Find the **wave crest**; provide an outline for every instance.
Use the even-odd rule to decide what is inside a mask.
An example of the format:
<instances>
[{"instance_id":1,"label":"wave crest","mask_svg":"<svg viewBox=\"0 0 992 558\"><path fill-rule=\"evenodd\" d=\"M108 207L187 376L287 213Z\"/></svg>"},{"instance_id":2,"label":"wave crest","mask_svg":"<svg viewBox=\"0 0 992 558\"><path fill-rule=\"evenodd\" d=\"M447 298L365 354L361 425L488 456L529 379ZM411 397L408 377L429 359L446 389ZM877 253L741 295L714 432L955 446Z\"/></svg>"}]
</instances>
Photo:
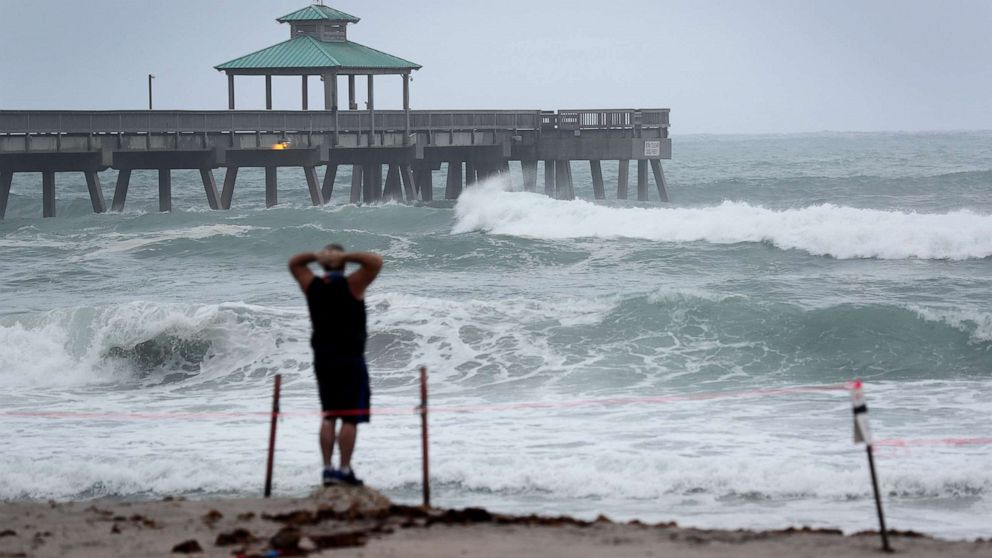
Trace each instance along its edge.
<instances>
[{"instance_id":1,"label":"wave crest","mask_svg":"<svg viewBox=\"0 0 992 558\"><path fill-rule=\"evenodd\" d=\"M847 259L861 258L962 260L992 257L992 216L961 210L940 214L876 210L826 204L791 209L775 210L742 202L726 201L716 206L692 208L617 208L581 201L559 201L539 194L505 192L496 184L484 184L465 191L455 207L456 221L452 232L456 234L477 231L503 235L553 240L580 238L628 238L670 243L703 242L715 244L766 243L784 250L801 250L813 255Z\"/></svg>"}]
</instances>

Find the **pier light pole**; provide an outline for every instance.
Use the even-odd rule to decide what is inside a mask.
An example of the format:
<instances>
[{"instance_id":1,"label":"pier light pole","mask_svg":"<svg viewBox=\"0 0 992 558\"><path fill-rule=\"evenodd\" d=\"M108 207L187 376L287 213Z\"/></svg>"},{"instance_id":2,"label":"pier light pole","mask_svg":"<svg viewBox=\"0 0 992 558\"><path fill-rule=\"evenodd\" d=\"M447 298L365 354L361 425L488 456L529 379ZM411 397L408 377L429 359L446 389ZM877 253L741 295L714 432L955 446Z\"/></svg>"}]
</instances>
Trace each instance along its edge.
<instances>
[{"instance_id":1,"label":"pier light pole","mask_svg":"<svg viewBox=\"0 0 992 558\"><path fill-rule=\"evenodd\" d=\"M153 93L152 80L156 77L153 75L148 73L148 108L150 111L153 110Z\"/></svg>"}]
</instances>

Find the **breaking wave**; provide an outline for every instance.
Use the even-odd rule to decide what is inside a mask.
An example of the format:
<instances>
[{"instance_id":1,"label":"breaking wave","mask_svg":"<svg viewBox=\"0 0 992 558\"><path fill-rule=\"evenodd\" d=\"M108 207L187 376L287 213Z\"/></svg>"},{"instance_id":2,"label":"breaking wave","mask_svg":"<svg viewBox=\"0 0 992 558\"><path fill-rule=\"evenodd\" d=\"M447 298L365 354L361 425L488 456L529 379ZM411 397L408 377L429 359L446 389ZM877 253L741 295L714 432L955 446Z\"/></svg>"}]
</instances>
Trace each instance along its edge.
<instances>
[{"instance_id":1,"label":"breaking wave","mask_svg":"<svg viewBox=\"0 0 992 558\"><path fill-rule=\"evenodd\" d=\"M502 235L542 239L605 238L630 238L672 243L703 242L715 244L764 243L786 250L801 250L813 255L847 259L861 258L958 260L981 259L992 256L992 216L963 210L939 214L864 209L827 204L790 209L775 210L742 202L726 201L717 206L689 208L616 208L583 201L558 201L539 194L506 192L493 182L464 191L455 208L456 216L453 234L479 231Z\"/></svg>"}]
</instances>

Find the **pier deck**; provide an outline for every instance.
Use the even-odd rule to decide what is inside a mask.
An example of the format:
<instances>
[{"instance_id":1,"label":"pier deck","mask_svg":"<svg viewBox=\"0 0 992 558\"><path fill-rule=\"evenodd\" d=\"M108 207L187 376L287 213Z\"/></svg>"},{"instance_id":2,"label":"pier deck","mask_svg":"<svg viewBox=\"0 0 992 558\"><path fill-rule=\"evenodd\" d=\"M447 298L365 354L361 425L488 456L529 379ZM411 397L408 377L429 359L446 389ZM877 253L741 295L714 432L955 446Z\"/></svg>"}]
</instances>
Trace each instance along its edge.
<instances>
[{"instance_id":1,"label":"pier deck","mask_svg":"<svg viewBox=\"0 0 992 558\"><path fill-rule=\"evenodd\" d=\"M350 202L375 202L386 199L431 200L431 172L447 165L446 199L456 199L464 186L489 176L507 172L511 161L521 163L525 190L537 192L538 162L544 161L544 192L561 199L575 198L570 172L572 161L589 161L596 199L606 198L600 161L620 160L617 198L627 198L630 160L637 161L637 200L648 201L648 168L652 170L661 201L668 200L661 160L671 158L668 109L611 109L607 110L511 111L141 111L0 111L0 219L5 213L13 173L41 173L44 216L55 217L55 172L85 172L94 211L106 211L98 173L111 168L118 171L112 210L123 210L132 170L147 169L159 171L160 210L171 211L171 170L192 168L201 171L207 202L214 209L230 209L239 167L266 168L266 205L278 203L275 167L303 167L313 204L323 204L332 196L338 165L353 165ZM212 171L225 168L223 188L218 192ZM317 167L325 167L322 184L318 184ZM382 165L388 166L384 182Z\"/></svg>"}]
</instances>

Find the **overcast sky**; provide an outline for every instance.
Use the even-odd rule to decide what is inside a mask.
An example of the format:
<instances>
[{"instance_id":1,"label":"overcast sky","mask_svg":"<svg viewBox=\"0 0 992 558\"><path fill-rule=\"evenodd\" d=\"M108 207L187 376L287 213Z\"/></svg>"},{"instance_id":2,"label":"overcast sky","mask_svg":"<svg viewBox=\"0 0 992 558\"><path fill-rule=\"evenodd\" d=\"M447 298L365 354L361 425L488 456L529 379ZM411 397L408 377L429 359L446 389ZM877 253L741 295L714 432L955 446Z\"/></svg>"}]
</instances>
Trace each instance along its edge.
<instances>
[{"instance_id":1,"label":"overcast sky","mask_svg":"<svg viewBox=\"0 0 992 558\"><path fill-rule=\"evenodd\" d=\"M411 85L414 109L672 108L673 136L682 133L754 133L775 132L992 129L992 0L615 0L596 2L581 0L419 0L343 0L327 3L363 19L349 30L349 39L422 64ZM147 108L146 74L155 73L155 109L227 109L226 79L213 66L289 38L289 27L273 20L306 5L308 0L0 0L0 109L138 109ZM264 78L238 78L238 108L264 108ZM275 108L300 109L299 78L275 78ZM377 108L399 108L401 85L399 77L376 78ZM312 78L311 106L320 105L319 82Z\"/></svg>"}]
</instances>

